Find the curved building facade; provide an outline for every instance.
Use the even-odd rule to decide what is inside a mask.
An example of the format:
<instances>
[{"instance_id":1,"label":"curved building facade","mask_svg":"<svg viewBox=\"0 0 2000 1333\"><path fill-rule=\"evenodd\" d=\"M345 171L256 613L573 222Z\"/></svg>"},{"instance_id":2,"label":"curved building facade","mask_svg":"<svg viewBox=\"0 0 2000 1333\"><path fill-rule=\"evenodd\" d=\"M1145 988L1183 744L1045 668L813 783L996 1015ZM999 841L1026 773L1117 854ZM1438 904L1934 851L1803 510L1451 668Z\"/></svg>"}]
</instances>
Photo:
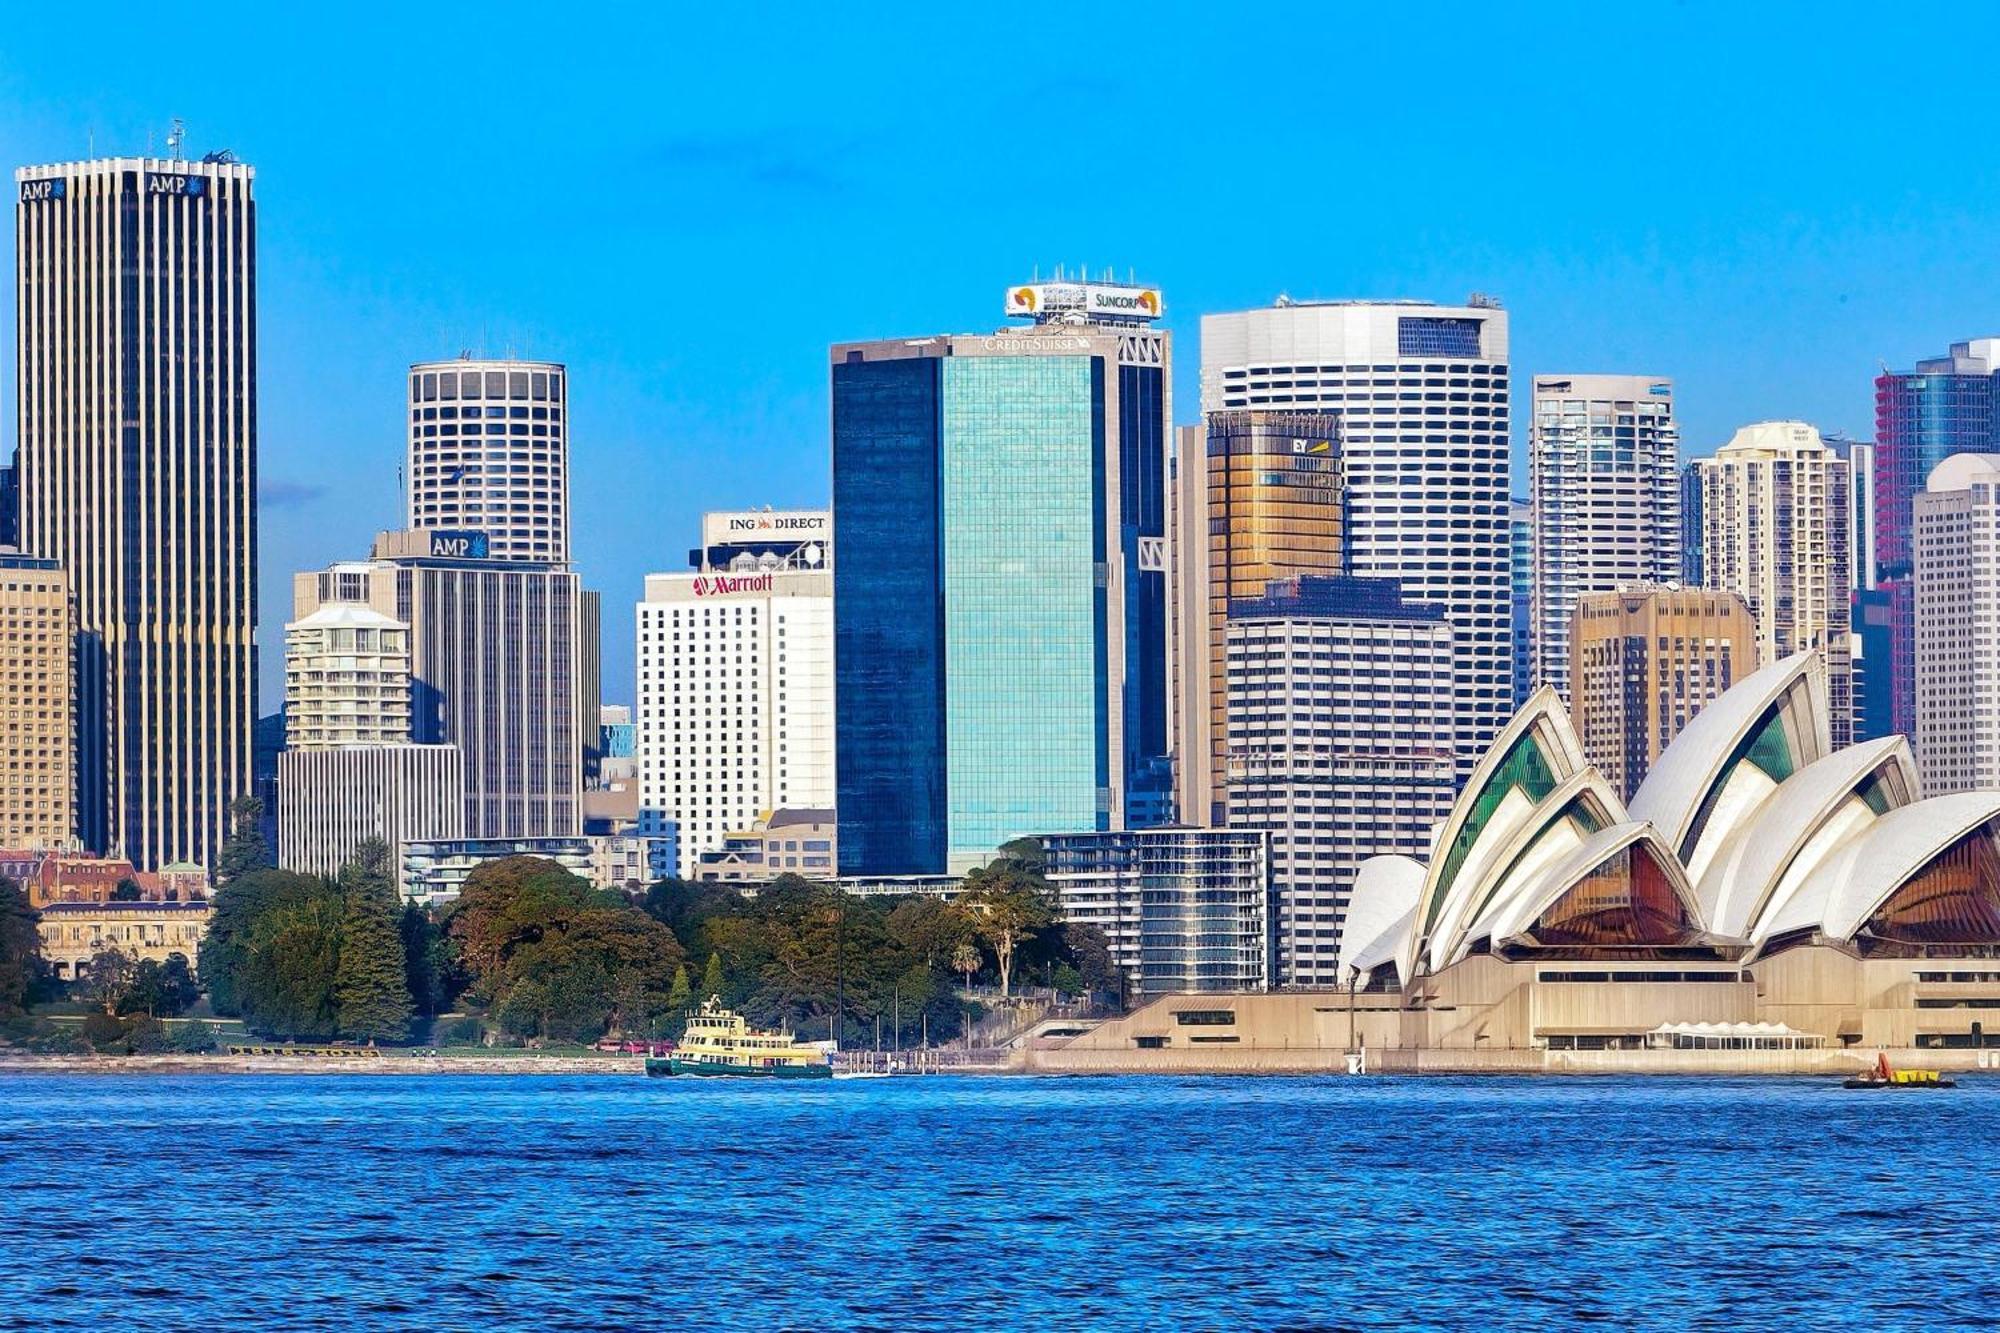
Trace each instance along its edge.
<instances>
[{"instance_id":1,"label":"curved building facade","mask_svg":"<svg viewBox=\"0 0 2000 1333\"><path fill-rule=\"evenodd\" d=\"M484 534L487 559L568 563L566 368L546 361L466 359L415 364L409 371L409 528Z\"/></svg>"}]
</instances>

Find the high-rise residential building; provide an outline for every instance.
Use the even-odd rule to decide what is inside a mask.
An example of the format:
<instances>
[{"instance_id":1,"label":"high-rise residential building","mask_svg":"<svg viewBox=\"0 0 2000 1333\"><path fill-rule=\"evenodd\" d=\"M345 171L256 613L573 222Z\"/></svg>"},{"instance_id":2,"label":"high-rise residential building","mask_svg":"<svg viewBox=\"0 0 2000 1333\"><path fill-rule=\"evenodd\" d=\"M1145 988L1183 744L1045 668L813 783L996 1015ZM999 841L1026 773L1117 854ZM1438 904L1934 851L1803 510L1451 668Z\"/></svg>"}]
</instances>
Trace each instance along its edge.
<instances>
[{"instance_id":1,"label":"high-rise residential building","mask_svg":"<svg viewBox=\"0 0 2000 1333\"><path fill-rule=\"evenodd\" d=\"M406 841L464 837L465 816L463 757L456 744L413 744L413 691L410 625L360 601L329 601L286 625L286 744L277 756L277 862L286 869L308 874L335 875L366 839L382 839L395 855Z\"/></svg>"},{"instance_id":2,"label":"high-rise residential building","mask_svg":"<svg viewBox=\"0 0 2000 1333\"><path fill-rule=\"evenodd\" d=\"M411 735L410 626L363 604L334 602L286 626L286 749L407 743Z\"/></svg>"},{"instance_id":3,"label":"high-rise residential building","mask_svg":"<svg viewBox=\"0 0 2000 1333\"><path fill-rule=\"evenodd\" d=\"M1057 834L1042 837L1048 877L1064 922L1093 925L1103 932L1114 964L1125 974L1132 996L1263 991L1272 984L1269 912L1270 900L1268 834L1255 830L1166 827L1154 829Z\"/></svg>"},{"instance_id":4,"label":"high-rise residential building","mask_svg":"<svg viewBox=\"0 0 2000 1333\"><path fill-rule=\"evenodd\" d=\"M409 371L408 525L412 529L438 530L445 540L480 533L489 559L567 563L569 559L566 368L550 361L465 359L414 364Z\"/></svg>"},{"instance_id":5,"label":"high-rise residential building","mask_svg":"<svg viewBox=\"0 0 2000 1333\"><path fill-rule=\"evenodd\" d=\"M0 773L0 846L17 849L73 850L77 849L74 669L75 636L70 596L64 572L56 561L0 548L0 743L8 760Z\"/></svg>"},{"instance_id":6,"label":"high-rise residential building","mask_svg":"<svg viewBox=\"0 0 2000 1333\"><path fill-rule=\"evenodd\" d=\"M1570 710L1587 758L1626 800L1635 793L1653 764L1694 715L1758 666L1756 625L1746 604L1733 592L1701 588L1636 586L1616 591L1586 594L1578 600L1570 635Z\"/></svg>"},{"instance_id":7,"label":"high-rise residential building","mask_svg":"<svg viewBox=\"0 0 2000 1333\"><path fill-rule=\"evenodd\" d=\"M232 802L250 792L256 701L256 217L251 168L221 152L202 160L119 158L28 167L17 171L17 338L21 548L60 562L70 582L77 634L78 822L84 845L123 854L144 870L176 862L208 863L226 834Z\"/></svg>"},{"instance_id":8,"label":"high-rise residential building","mask_svg":"<svg viewBox=\"0 0 2000 1333\"><path fill-rule=\"evenodd\" d=\"M1001 844L1032 833L1115 829L1164 822L1171 799L1166 700L1166 424L1170 419L1170 335L1148 327L1161 311L1156 289L1059 282L1010 289L1006 310L1039 322L994 333L843 344L831 348L834 512L842 549L835 571L839 846L842 874L879 876L955 872L991 858Z\"/></svg>"},{"instance_id":9,"label":"high-rise residential building","mask_svg":"<svg viewBox=\"0 0 2000 1333\"><path fill-rule=\"evenodd\" d=\"M1452 807L1457 781L1454 727L1458 719L1455 637L1444 606L1403 601L1394 581L1304 577L1274 582L1265 596L1231 603L1226 649L1229 752L1226 771L1229 828L1270 831L1275 975L1279 985L1310 988L1336 986L1339 933L1359 865L1373 855L1427 855L1432 829Z\"/></svg>"},{"instance_id":10,"label":"high-rise residential building","mask_svg":"<svg viewBox=\"0 0 2000 1333\"><path fill-rule=\"evenodd\" d=\"M1262 597L1270 580L1304 574L1337 576L1342 570L1341 531L1345 504L1336 415L1310 412L1232 411L1212 414L1205 425L1180 431L1188 473L1176 482L1190 493L1176 495L1176 528L1170 554L1176 624L1201 631L1180 642L1173 663L1177 801L1180 823L1219 826L1224 818L1223 769L1227 754L1224 655L1228 608L1233 600Z\"/></svg>"},{"instance_id":11,"label":"high-rise residential building","mask_svg":"<svg viewBox=\"0 0 2000 1333\"><path fill-rule=\"evenodd\" d=\"M1628 375L1539 375L1534 378L1530 436L1530 475L1534 522L1533 621L1534 685L1549 683L1569 703L1571 623L1579 598L1639 583L1667 583L1679 580L1682 565L1678 439L1670 379Z\"/></svg>"},{"instance_id":12,"label":"high-rise residential building","mask_svg":"<svg viewBox=\"0 0 2000 1333\"><path fill-rule=\"evenodd\" d=\"M1516 500L1509 504L1510 632L1510 657L1513 700L1517 708L1535 689L1533 618L1534 561L1534 512L1531 504Z\"/></svg>"},{"instance_id":13,"label":"high-rise residential building","mask_svg":"<svg viewBox=\"0 0 2000 1333\"><path fill-rule=\"evenodd\" d=\"M1930 472L1925 489L1913 496L1912 569L1916 714L1915 755L1926 792L1933 794L2000 788L2000 591L2000 453L1951 455Z\"/></svg>"},{"instance_id":14,"label":"high-rise residential building","mask_svg":"<svg viewBox=\"0 0 2000 1333\"><path fill-rule=\"evenodd\" d=\"M1756 623L1759 665L1767 665L1802 651L1818 651L1825 656L1834 744L1842 748L1851 742L1852 721L1849 520L1849 463L1824 444L1817 430L1801 421L1770 421L1743 427L1711 458L1695 461L1702 492L1704 567L1707 586L1735 592L1745 600Z\"/></svg>"},{"instance_id":15,"label":"high-rise residential building","mask_svg":"<svg viewBox=\"0 0 2000 1333\"><path fill-rule=\"evenodd\" d=\"M296 619L305 620L329 604L361 604L410 627L411 741L457 746L462 753L465 838L495 842L578 838L582 831L581 670L594 655L582 641L584 592L575 573L559 565L482 557L488 544L441 545L438 532L381 533L369 561L343 563L293 579ZM446 548L460 552L454 556L430 554Z\"/></svg>"},{"instance_id":16,"label":"high-rise residential building","mask_svg":"<svg viewBox=\"0 0 2000 1333\"><path fill-rule=\"evenodd\" d=\"M1889 686L1892 734L1914 735L1916 731L1913 621L1912 534L1913 501L1934 469L1952 454L1990 452L2000 447L2000 414L1995 413L1996 375L2000 375L2000 338L1980 338L1952 344L1944 356L1919 360L1910 372L1885 371L1875 380L1876 432L1874 454L1877 573L1890 603L1891 656Z\"/></svg>"},{"instance_id":17,"label":"high-rise residential building","mask_svg":"<svg viewBox=\"0 0 2000 1333\"><path fill-rule=\"evenodd\" d=\"M1399 579L1406 598L1445 607L1456 639L1457 691L1453 715L1462 778L1512 713L1509 542L1509 364L1507 314L1490 299L1476 296L1460 307L1408 302L1293 302L1283 299L1271 308L1202 317L1202 410L1311 410L1337 413L1348 505L1345 529L1346 571L1354 576Z\"/></svg>"},{"instance_id":18,"label":"high-rise residential building","mask_svg":"<svg viewBox=\"0 0 2000 1333\"><path fill-rule=\"evenodd\" d=\"M824 510L776 514L708 513L694 571L648 575L637 610L637 754L639 773L639 832L648 836L676 836L676 875L693 879L703 856L777 808L832 807L835 790L834 733L834 582L838 566L831 558L829 516ZM788 524L788 537L747 552L733 538L740 523L760 521Z\"/></svg>"}]
</instances>

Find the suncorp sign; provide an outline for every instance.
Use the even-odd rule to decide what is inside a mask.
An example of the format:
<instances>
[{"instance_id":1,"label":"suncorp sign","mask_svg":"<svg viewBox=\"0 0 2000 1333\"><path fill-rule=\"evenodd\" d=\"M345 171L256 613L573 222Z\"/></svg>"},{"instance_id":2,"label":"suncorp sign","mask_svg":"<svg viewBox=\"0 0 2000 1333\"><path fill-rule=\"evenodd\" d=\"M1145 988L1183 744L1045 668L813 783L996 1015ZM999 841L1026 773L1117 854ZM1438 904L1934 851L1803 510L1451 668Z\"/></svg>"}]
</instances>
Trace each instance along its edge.
<instances>
[{"instance_id":1,"label":"suncorp sign","mask_svg":"<svg viewBox=\"0 0 2000 1333\"><path fill-rule=\"evenodd\" d=\"M1009 288L1004 302L1007 316L1049 319L1071 314L1123 320L1153 321L1163 316L1163 303L1158 288L1070 283L1027 284Z\"/></svg>"}]
</instances>

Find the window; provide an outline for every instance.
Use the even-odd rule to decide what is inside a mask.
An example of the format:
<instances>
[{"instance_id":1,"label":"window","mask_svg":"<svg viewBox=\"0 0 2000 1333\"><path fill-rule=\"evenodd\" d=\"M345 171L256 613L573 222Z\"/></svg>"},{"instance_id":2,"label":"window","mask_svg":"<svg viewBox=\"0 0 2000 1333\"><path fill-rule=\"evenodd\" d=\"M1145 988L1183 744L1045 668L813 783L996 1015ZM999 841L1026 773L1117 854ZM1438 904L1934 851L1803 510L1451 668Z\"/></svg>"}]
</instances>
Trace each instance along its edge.
<instances>
[{"instance_id":1,"label":"window","mask_svg":"<svg viewBox=\"0 0 2000 1333\"><path fill-rule=\"evenodd\" d=\"M1183 1026L1225 1026L1234 1024L1234 1015L1232 1010L1188 1010L1175 1013L1176 1022Z\"/></svg>"}]
</instances>

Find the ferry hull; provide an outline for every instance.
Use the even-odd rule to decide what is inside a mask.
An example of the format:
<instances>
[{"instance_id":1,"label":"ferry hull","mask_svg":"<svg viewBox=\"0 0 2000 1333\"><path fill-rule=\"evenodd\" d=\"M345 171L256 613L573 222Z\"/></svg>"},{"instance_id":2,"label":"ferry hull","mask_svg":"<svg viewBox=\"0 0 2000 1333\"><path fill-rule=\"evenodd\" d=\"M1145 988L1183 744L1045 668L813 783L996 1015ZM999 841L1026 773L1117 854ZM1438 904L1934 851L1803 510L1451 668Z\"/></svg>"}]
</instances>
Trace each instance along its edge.
<instances>
[{"instance_id":1,"label":"ferry hull","mask_svg":"<svg viewBox=\"0 0 2000 1333\"><path fill-rule=\"evenodd\" d=\"M665 1058L649 1057L646 1062L646 1074L653 1076L728 1077L790 1080L831 1078L832 1066L823 1063L795 1065L757 1066L730 1062L692 1061L670 1056Z\"/></svg>"}]
</instances>

